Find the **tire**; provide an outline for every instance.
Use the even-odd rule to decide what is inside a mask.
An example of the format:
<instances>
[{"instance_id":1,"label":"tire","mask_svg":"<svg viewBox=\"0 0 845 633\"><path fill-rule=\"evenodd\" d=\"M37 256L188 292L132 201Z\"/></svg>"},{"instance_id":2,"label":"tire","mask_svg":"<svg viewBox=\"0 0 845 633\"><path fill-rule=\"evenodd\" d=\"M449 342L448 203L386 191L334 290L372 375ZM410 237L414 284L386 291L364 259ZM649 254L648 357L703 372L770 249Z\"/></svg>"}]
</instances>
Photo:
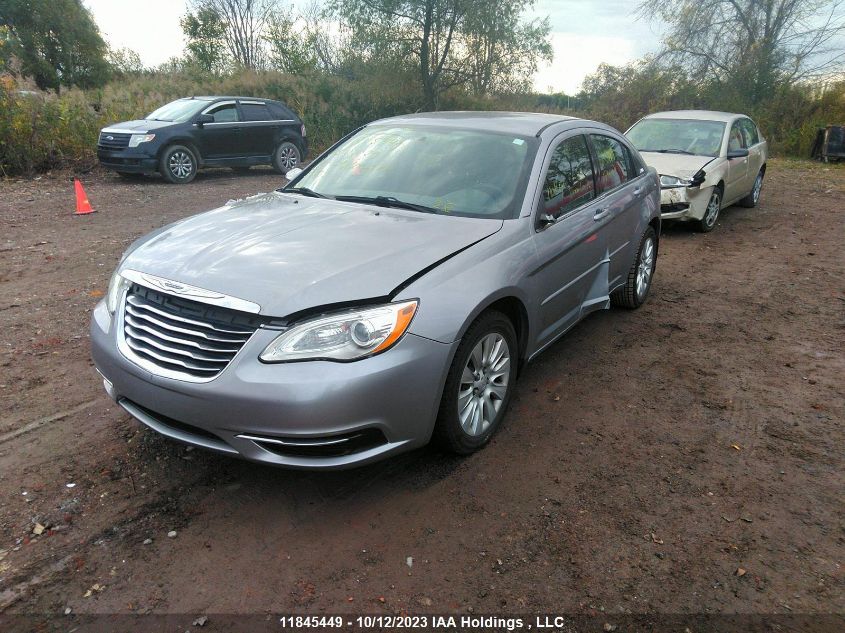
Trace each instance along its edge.
<instances>
[{"instance_id":1,"label":"tire","mask_svg":"<svg viewBox=\"0 0 845 633\"><path fill-rule=\"evenodd\" d=\"M764 171L761 169L756 178L751 192L738 203L741 206L748 208L753 208L758 205L763 183L764 175Z\"/></svg>"},{"instance_id":2,"label":"tire","mask_svg":"<svg viewBox=\"0 0 845 633\"><path fill-rule=\"evenodd\" d=\"M173 145L166 148L162 154L159 164L159 170L163 177L169 182L175 184L186 184L191 182L195 178L198 166L197 161L197 157L191 149L182 145Z\"/></svg>"},{"instance_id":3,"label":"tire","mask_svg":"<svg viewBox=\"0 0 845 633\"><path fill-rule=\"evenodd\" d=\"M625 285L611 294L611 301L613 305L629 309L639 308L646 300L653 280L657 257L657 237L653 228L649 226L642 236L635 260L628 273Z\"/></svg>"},{"instance_id":4,"label":"tire","mask_svg":"<svg viewBox=\"0 0 845 633\"><path fill-rule=\"evenodd\" d=\"M489 311L480 316L468 329L457 349L446 381L434 433L435 440L444 448L458 454L467 455L480 449L487 443L499 427L506 413L516 382L518 346L513 323L503 314L496 311ZM489 358L493 358L493 367L489 367Z\"/></svg>"},{"instance_id":5,"label":"tire","mask_svg":"<svg viewBox=\"0 0 845 633\"><path fill-rule=\"evenodd\" d=\"M301 152L298 146L293 141L282 141L274 152L272 162L273 168L279 173L283 175L295 167L299 166L301 159Z\"/></svg>"},{"instance_id":6,"label":"tire","mask_svg":"<svg viewBox=\"0 0 845 633\"><path fill-rule=\"evenodd\" d=\"M716 186L713 190L703 218L697 222L697 229L701 232L706 233L712 231L716 226L721 211L722 197L722 190L720 186Z\"/></svg>"}]
</instances>

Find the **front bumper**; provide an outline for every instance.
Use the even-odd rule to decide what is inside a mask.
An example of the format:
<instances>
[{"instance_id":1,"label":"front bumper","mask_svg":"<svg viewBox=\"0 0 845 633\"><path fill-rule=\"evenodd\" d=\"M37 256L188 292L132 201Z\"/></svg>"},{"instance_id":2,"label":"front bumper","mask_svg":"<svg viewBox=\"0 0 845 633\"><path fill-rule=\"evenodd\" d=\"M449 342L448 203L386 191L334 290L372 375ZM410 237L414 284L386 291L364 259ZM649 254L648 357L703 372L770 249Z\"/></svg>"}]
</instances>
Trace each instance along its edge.
<instances>
[{"instance_id":1,"label":"front bumper","mask_svg":"<svg viewBox=\"0 0 845 633\"><path fill-rule=\"evenodd\" d=\"M110 150L98 148L98 160L103 167L117 171L131 173L149 173L157 171L158 167L158 161L154 155L150 155L145 149L135 148L120 150Z\"/></svg>"},{"instance_id":2,"label":"front bumper","mask_svg":"<svg viewBox=\"0 0 845 633\"><path fill-rule=\"evenodd\" d=\"M279 332L260 328L221 374L207 383L194 383L166 378L148 372L124 357L118 349L116 331L103 302L95 308L91 324L92 353L97 370L105 377L108 394L138 420L162 434L182 442L255 461L296 468L335 469L359 465L425 445L430 438L454 347L407 333L393 349L373 357L350 363L320 361L268 364L258 361L258 356ZM341 455L334 449L300 450L302 445L326 445L353 436L352 451Z\"/></svg>"},{"instance_id":3,"label":"front bumper","mask_svg":"<svg viewBox=\"0 0 845 633\"><path fill-rule=\"evenodd\" d=\"M709 200L712 187L678 187L661 189L661 218L667 220L699 220L704 217Z\"/></svg>"}]
</instances>

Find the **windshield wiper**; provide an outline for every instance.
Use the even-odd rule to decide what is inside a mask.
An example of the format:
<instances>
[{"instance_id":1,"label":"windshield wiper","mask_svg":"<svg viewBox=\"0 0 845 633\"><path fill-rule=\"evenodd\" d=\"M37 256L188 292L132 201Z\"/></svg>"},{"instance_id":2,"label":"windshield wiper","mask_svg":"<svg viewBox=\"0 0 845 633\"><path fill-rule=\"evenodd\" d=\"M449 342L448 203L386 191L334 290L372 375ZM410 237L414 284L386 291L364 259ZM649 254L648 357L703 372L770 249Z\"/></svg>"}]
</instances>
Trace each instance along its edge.
<instances>
[{"instance_id":1,"label":"windshield wiper","mask_svg":"<svg viewBox=\"0 0 845 633\"><path fill-rule=\"evenodd\" d=\"M647 150L652 151L659 153L672 153L690 155L695 155L695 153L680 149L662 149L660 150Z\"/></svg>"},{"instance_id":2,"label":"windshield wiper","mask_svg":"<svg viewBox=\"0 0 845 633\"><path fill-rule=\"evenodd\" d=\"M379 206L412 210L427 213L432 213L436 214L441 211L437 208L404 201L391 196L374 196L376 197L360 196L343 195L335 197L335 200L368 204L373 204Z\"/></svg>"},{"instance_id":3,"label":"windshield wiper","mask_svg":"<svg viewBox=\"0 0 845 633\"><path fill-rule=\"evenodd\" d=\"M286 193L293 193L303 195L308 197L321 198L326 198L330 197L325 195L306 187L290 187L281 189L281 192Z\"/></svg>"}]
</instances>

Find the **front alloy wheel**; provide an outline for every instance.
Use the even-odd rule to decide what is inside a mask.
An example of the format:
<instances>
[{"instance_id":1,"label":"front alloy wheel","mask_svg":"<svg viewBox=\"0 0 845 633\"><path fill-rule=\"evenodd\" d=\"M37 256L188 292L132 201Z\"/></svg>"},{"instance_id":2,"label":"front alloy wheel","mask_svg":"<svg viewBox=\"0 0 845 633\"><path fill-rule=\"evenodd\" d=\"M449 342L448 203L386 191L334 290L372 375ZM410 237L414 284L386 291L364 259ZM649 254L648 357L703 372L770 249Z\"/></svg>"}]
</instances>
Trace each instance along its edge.
<instances>
[{"instance_id":1,"label":"front alloy wheel","mask_svg":"<svg viewBox=\"0 0 845 633\"><path fill-rule=\"evenodd\" d=\"M483 447L496 431L505 415L516 379L517 338L511 321L502 313L488 310L471 325L464 336L455 354L446 382L434 433L437 440L447 449L458 454L469 454Z\"/></svg>"},{"instance_id":2,"label":"front alloy wheel","mask_svg":"<svg viewBox=\"0 0 845 633\"><path fill-rule=\"evenodd\" d=\"M721 209L721 191L718 187L713 189L712 193L703 217L699 222L699 230L702 232L710 232L715 228Z\"/></svg>"},{"instance_id":3,"label":"front alloy wheel","mask_svg":"<svg viewBox=\"0 0 845 633\"><path fill-rule=\"evenodd\" d=\"M177 145L169 148L165 151L161 158L160 165L160 171L166 180L175 184L183 184L191 182L196 175L197 169L197 162L196 158L191 150L184 146Z\"/></svg>"},{"instance_id":4,"label":"front alloy wheel","mask_svg":"<svg viewBox=\"0 0 845 633\"><path fill-rule=\"evenodd\" d=\"M474 347L463 370L458 395L458 407L460 424L466 434L472 436L480 436L489 429L495 420L507 394L511 363L510 351L504 337L497 333L491 333L482 338Z\"/></svg>"}]
</instances>

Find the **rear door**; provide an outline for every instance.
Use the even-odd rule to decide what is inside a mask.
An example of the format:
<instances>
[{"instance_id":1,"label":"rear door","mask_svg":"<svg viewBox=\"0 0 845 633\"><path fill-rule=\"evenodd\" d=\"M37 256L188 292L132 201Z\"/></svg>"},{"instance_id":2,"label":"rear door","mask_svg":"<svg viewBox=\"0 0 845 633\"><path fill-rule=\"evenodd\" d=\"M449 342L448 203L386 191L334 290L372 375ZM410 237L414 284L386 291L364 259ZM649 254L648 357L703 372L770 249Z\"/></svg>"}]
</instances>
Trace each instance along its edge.
<instances>
[{"instance_id":1,"label":"rear door","mask_svg":"<svg viewBox=\"0 0 845 633\"><path fill-rule=\"evenodd\" d=\"M244 142L242 135L240 115L235 101L223 101L212 104L201 113L214 116L214 122L204 124L196 136L203 158L212 161L223 161L242 155Z\"/></svg>"},{"instance_id":2,"label":"rear door","mask_svg":"<svg viewBox=\"0 0 845 633\"><path fill-rule=\"evenodd\" d=\"M239 102L243 124L244 150L246 155L254 157L269 157L275 148L277 132L280 124L273 116L263 101L254 101L242 100Z\"/></svg>"},{"instance_id":3,"label":"rear door","mask_svg":"<svg viewBox=\"0 0 845 633\"><path fill-rule=\"evenodd\" d=\"M724 204L730 204L747 194L749 188L747 184L749 169L749 157L728 159L728 168L726 176L724 199ZM728 138L727 152L747 148L745 137L742 131L741 120L737 120L732 124Z\"/></svg>"},{"instance_id":4,"label":"rear door","mask_svg":"<svg viewBox=\"0 0 845 633\"><path fill-rule=\"evenodd\" d=\"M624 281L633 260L634 251L638 248L638 234L640 204L646 188L644 182L645 168L641 174L629 149L619 140L601 133L595 133L590 135L596 169L597 197L601 212L607 215L604 229L606 236L609 263L608 284L611 288Z\"/></svg>"},{"instance_id":5,"label":"rear door","mask_svg":"<svg viewBox=\"0 0 845 633\"><path fill-rule=\"evenodd\" d=\"M595 199L595 182L589 146L585 134L567 132L553 143L546 156L543 174L542 190L535 215L535 231L534 238L538 259L538 266L532 273L541 321L541 331L537 340L541 347L546 345L578 320L584 303L602 266L606 245L602 228L608 219L598 213L602 208Z\"/></svg>"}]
</instances>

